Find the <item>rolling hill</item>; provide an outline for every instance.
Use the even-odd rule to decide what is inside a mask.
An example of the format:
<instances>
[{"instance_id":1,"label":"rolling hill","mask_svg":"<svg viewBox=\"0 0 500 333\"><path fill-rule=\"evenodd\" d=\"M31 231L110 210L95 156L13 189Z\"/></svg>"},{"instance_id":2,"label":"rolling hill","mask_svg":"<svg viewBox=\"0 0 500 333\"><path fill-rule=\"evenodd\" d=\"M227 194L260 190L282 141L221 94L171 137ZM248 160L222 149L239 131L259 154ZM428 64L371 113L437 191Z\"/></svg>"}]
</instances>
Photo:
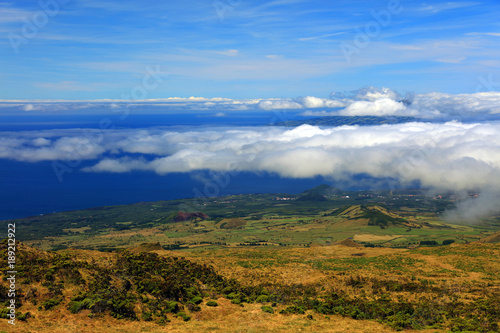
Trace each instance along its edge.
<instances>
[{"instance_id":1,"label":"rolling hill","mask_svg":"<svg viewBox=\"0 0 500 333\"><path fill-rule=\"evenodd\" d=\"M378 205L352 205L354 206L343 207L338 209L327 215L342 217L349 220L359 221L368 225L377 226L384 228L390 226L401 226L408 221L385 207Z\"/></svg>"}]
</instances>

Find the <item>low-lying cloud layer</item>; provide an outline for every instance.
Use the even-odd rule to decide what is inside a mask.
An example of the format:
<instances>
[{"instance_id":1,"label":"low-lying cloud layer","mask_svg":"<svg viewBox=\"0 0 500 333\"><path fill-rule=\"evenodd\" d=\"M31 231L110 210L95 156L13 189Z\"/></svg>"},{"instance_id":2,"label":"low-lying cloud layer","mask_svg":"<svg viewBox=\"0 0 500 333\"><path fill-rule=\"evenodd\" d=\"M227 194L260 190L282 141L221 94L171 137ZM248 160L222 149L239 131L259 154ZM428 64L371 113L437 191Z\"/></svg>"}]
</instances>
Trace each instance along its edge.
<instances>
[{"instance_id":1,"label":"low-lying cloud layer","mask_svg":"<svg viewBox=\"0 0 500 333\"><path fill-rule=\"evenodd\" d=\"M499 198L500 178L500 123L486 123L468 124L453 121L442 124L417 122L393 125L371 126L348 126L325 128L305 125L295 128L269 127L214 128L210 129L197 128L183 131L158 128L127 130L68 130L34 131L15 133L0 133L0 158L29 162L46 161L65 161L69 164L76 160L94 161L92 166L82 169L87 172L100 172L119 173L141 170L163 174L204 170L223 172L269 172L292 178L306 178L318 175L349 183L355 175L363 174L378 178L396 179L403 185L418 182L423 186L439 191L455 191L478 190L493 198ZM478 203L488 211L497 210L496 204L486 205L491 202L483 195ZM474 211L473 204L463 211L472 217L477 217L481 211Z\"/></svg>"},{"instance_id":2,"label":"low-lying cloud layer","mask_svg":"<svg viewBox=\"0 0 500 333\"><path fill-rule=\"evenodd\" d=\"M350 116L408 116L431 119L436 118L456 118L486 115L495 115L500 113L500 92L481 92L470 94L455 94L437 93L419 94L407 93L404 96L394 91L387 88L380 88L368 87L351 92L350 94L340 93L331 93L331 99L343 104L343 109L326 112L319 112L311 110L303 112L303 115L310 116L333 116L337 115Z\"/></svg>"},{"instance_id":3,"label":"low-lying cloud layer","mask_svg":"<svg viewBox=\"0 0 500 333\"><path fill-rule=\"evenodd\" d=\"M454 94L437 93L417 94L407 93L403 95L388 88L381 88L367 87L348 93L332 93L329 98L321 98L312 96L300 97L292 99L240 99L192 97L188 98L171 98L140 100L106 100L69 102L65 101L0 101L0 113L10 112L37 113L77 113L81 114L114 112L119 113L129 112L140 113L155 113L197 111L229 112L234 111L285 110L304 110L303 116L409 116L426 119L459 119L465 117L500 115L500 92L482 92L470 94Z\"/></svg>"}]
</instances>

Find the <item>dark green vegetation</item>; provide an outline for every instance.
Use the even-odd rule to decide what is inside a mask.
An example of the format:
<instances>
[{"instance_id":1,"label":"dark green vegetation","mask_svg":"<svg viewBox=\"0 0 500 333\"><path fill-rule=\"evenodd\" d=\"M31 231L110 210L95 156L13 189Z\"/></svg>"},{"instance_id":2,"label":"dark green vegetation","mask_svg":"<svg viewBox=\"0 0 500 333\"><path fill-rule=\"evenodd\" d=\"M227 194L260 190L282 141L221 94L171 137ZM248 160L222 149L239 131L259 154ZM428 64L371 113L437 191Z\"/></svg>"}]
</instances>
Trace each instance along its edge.
<instances>
[{"instance_id":1,"label":"dark green vegetation","mask_svg":"<svg viewBox=\"0 0 500 333\"><path fill-rule=\"evenodd\" d=\"M376 320L397 330L429 328L479 332L499 332L500 304L498 245L478 244L473 246L428 248L415 253L379 254L373 257L330 259L318 253L312 257L303 251L304 259L292 259L294 253L289 253L288 259L292 265L311 265L318 274L324 274L323 283L303 283L299 281L280 282L270 277L256 281L229 279L218 273L213 266L174 256L143 252L135 254L125 250L110 254L99 254L97 259L87 253L85 258L77 252L50 253L36 250L18 243L17 258L19 312L28 307L37 307L37 317L48 311L64 308L75 316L86 310L90 317L112 316L121 319L166 324L175 317L187 322L201 309L199 304L218 305L213 299L226 299L243 308L250 304L259 303L263 312L282 315L297 314L311 319L318 315L339 315L356 319ZM287 253L254 251L245 255L257 261L267 262L279 270L288 264L278 258ZM455 268L446 272L453 280L442 279L443 272L429 269L428 261L438 256L442 262L453 263ZM4 277L7 269L6 258L7 246L5 240L1 245L0 265ZM5 279L0 286L0 300L5 306L7 289ZM486 279L482 281L466 279L472 273L482 274ZM32 316L25 312L22 317L30 322ZM238 253L229 253L227 257L234 257ZM422 259L413 259L416 254ZM488 262L492 255L496 259Z\"/></svg>"},{"instance_id":2,"label":"dark green vegetation","mask_svg":"<svg viewBox=\"0 0 500 333\"><path fill-rule=\"evenodd\" d=\"M318 126L333 126L354 125L367 126L389 124L395 124L411 122L417 119L413 117L395 117L361 116L324 116L326 117L310 118L311 119L285 121L272 124L275 126L280 126L295 127L306 124Z\"/></svg>"}]
</instances>

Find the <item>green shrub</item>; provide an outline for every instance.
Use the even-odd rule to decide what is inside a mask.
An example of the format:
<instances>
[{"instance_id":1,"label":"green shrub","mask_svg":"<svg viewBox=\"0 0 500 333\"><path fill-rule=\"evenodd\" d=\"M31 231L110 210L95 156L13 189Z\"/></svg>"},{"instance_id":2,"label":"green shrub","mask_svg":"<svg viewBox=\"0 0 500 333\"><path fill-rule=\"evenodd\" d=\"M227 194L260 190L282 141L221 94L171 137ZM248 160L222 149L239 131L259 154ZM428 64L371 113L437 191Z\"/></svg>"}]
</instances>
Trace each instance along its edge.
<instances>
[{"instance_id":1,"label":"green shrub","mask_svg":"<svg viewBox=\"0 0 500 333\"><path fill-rule=\"evenodd\" d=\"M229 286L227 287L225 287L222 291L222 293L227 294L228 294L232 293L233 289L233 287Z\"/></svg>"},{"instance_id":2,"label":"green shrub","mask_svg":"<svg viewBox=\"0 0 500 333\"><path fill-rule=\"evenodd\" d=\"M160 325L164 325L169 322L171 321L168 318L162 317L158 319L157 319L156 323Z\"/></svg>"},{"instance_id":3,"label":"green shrub","mask_svg":"<svg viewBox=\"0 0 500 333\"><path fill-rule=\"evenodd\" d=\"M76 301L72 301L68 304L68 308L72 314L75 314L79 312L84 308L83 301L81 302Z\"/></svg>"},{"instance_id":4,"label":"green shrub","mask_svg":"<svg viewBox=\"0 0 500 333\"><path fill-rule=\"evenodd\" d=\"M267 295L261 295L257 297L256 300L257 303L264 303L268 302L269 298Z\"/></svg>"},{"instance_id":5,"label":"green shrub","mask_svg":"<svg viewBox=\"0 0 500 333\"><path fill-rule=\"evenodd\" d=\"M454 332L473 331L477 331L479 325L474 319L470 318L462 318L458 317L460 318L455 318L451 320L451 325L452 327L451 331Z\"/></svg>"},{"instance_id":6,"label":"green shrub","mask_svg":"<svg viewBox=\"0 0 500 333\"><path fill-rule=\"evenodd\" d=\"M191 302L198 305L198 304L202 303L203 299L203 298L199 296L196 296L192 298L190 302Z\"/></svg>"},{"instance_id":7,"label":"green shrub","mask_svg":"<svg viewBox=\"0 0 500 333\"><path fill-rule=\"evenodd\" d=\"M152 321L153 319L151 313L147 312L143 312L141 316L141 319L145 321Z\"/></svg>"},{"instance_id":8,"label":"green shrub","mask_svg":"<svg viewBox=\"0 0 500 333\"><path fill-rule=\"evenodd\" d=\"M281 314L305 314L305 312L304 308L300 306L297 306L293 305L295 306L290 306L285 309L281 310L280 313Z\"/></svg>"},{"instance_id":9,"label":"green shrub","mask_svg":"<svg viewBox=\"0 0 500 333\"><path fill-rule=\"evenodd\" d=\"M239 298L239 294L237 294L233 292L231 293L226 296L228 299L232 299Z\"/></svg>"},{"instance_id":10,"label":"green shrub","mask_svg":"<svg viewBox=\"0 0 500 333\"><path fill-rule=\"evenodd\" d=\"M9 309L5 308L2 308L0 311L0 318L7 319L9 319L10 318L8 314L9 314Z\"/></svg>"},{"instance_id":11,"label":"green shrub","mask_svg":"<svg viewBox=\"0 0 500 333\"><path fill-rule=\"evenodd\" d=\"M424 241L420 241L420 246L436 246L438 245L437 241L433 240L422 240Z\"/></svg>"},{"instance_id":12,"label":"green shrub","mask_svg":"<svg viewBox=\"0 0 500 333\"><path fill-rule=\"evenodd\" d=\"M215 301L211 300L207 302L206 305L209 306L214 307L218 306L218 303Z\"/></svg>"},{"instance_id":13,"label":"green shrub","mask_svg":"<svg viewBox=\"0 0 500 333\"><path fill-rule=\"evenodd\" d=\"M48 310L60 304L61 300L57 299L49 299L42 303L43 308L46 310Z\"/></svg>"},{"instance_id":14,"label":"green shrub","mask_svg":"<svg viewBox=\"0 0 500 333\"><path fill-rule=\"evenodd\" d=\"M270 314L274 313L274 309L272 307L268 306L262 306L261 308L263 312L272 313Z\"/></svg>"},{"instance_id":15,"label":"green shrub","mask_svg":"<svg viewBox=\"0 0 500 333\"><path fill-rule=\"evenodd\" d=\"M188 321L192 318L186 314L187 313L180 311L182 312L178 312L176 315L176 316L181 318L185 321Z\"/></svg>"},{"instance_id":16,"label":"green shrub","mask_svg":"<svg viewBox=\"0 0 500 333\"><path fill-rule=\"evenodd\" d=\"M400 331L404 329L408 329L413 327L412 324L411 316L408 314L403 314L400 313L393 315L386 318L386 321L388 325L398 331Z\"/></svg>"},{"instance_id":17,"label":"green shrub","mask_svg":"<svg viewBox=\"0 0 500 333\"><path fill-rule=\"evenodd\" d=\"M167 312L174 313L178 313L180 310L179 303L174 301L170 301L166 303L165 311Z\"/></svg>"}]
</instances>

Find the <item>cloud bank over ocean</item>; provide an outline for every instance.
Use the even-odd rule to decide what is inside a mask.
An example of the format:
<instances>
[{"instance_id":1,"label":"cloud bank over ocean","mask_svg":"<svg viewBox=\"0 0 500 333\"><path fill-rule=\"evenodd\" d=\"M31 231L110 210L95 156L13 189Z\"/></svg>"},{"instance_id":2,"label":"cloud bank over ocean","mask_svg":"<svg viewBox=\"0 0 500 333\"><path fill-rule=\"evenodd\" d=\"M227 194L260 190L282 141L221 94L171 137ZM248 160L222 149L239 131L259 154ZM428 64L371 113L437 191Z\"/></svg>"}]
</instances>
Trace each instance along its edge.
<instances>
[{"instance_id":1,"label":"cloud bank over ocean","mask_svg":"<svg viewBox=\"0 0 500 333\"><path fill-rule=\"evenodd\" d=\"M112 112L137 105L135 112L146 112L148 106L159 112L167 112L171 109L191 111L209 110L217 117L225 117L228 113L243 110L294 110L310 116L342 115L347 116L413 116L417 121L390 125L322 127L303 125L296 128L271 126L221 127L160 127L132 129L62 129L13 132L0 132L0 158L32 163L50 161L89 173L123 173L135 171L152 172L162 175L173 173L187 173L205 170L228 173L249 172L265 172L289 178L309 178L321 176L347 185L356 184L356 176L363 175L379 180L387 179L387 186L413 186L417 184L432 191L478 191L482 193L479 199L463 202L456 211L447 215L452 220L461 216L471 219L499 210L494 199L500 196L500 121L491 121L500 111L500 92L492 92L454 95L439 93L402 95L389 89L368 87L349 93L333 93L328 100L310 96L294 99L242 100L216 98L173 98L162 100L135 101L133 105L123 101L57 102L37 101L12 101L3 103L4 109L33 114L51 110L57 114L74 111L85 113L87 109L104 107Z\"/></svg>"},{"instance_id":2,"label":"cloud bank over ocean","mask_svg":"<svg viewBox=\"0 0 500 333\"><path fill-rule=\"evenodd\" d=\"M203 111L218 112L219 116L224 112L239 111L284 110L303 110L302 115L311 117L334 116L410 116L423 119L434 119L445 118L450 119L462 117L496 115L500 114L500 92L481 92L469 94L456 94L436 93L418 94L410 93L402 94L387 88L366 87L349 93L332 93L329 98L322 98L311 96L300 97L292 99L238 99L193 97L187 98L170 98L139 100L104 100L82 101L65 101L61 100L45 101L0 100L0 114L7 112L14 114L21 112L35 114L39 113L60 114L87 114L93 112L100 112L117 113L124 110L134 113L157 113Z\"/></svg>"},{"instance_id":3,"label":"cloud bank over ocean","mask_svg":"<svg viewBox=\"0 0 500 333\"><path fill-rule=\"evenodd\" d=\"M416 122L392 125L370 126L347 126L323 128L307 125L294 128L274 127L198 128L182 131L159 128L111 130L106 131L87 129L31 131L15 133L0 133L0 158L27 162L50 161L65 161L86 160L92 163L81 170L87 172L99 172L120 173L141 170L162 174L208 170L219 172L268 172L291 178L306 178L318 176L349 182L356 175L362 174L377 178L397 179L402 185L409 185L416 181L425 187L440 191L456 191L477 190L497 192L500 187L500 123L484 124L468 124L452 121L444 124Z\"/></svg>"}]
</instances>

